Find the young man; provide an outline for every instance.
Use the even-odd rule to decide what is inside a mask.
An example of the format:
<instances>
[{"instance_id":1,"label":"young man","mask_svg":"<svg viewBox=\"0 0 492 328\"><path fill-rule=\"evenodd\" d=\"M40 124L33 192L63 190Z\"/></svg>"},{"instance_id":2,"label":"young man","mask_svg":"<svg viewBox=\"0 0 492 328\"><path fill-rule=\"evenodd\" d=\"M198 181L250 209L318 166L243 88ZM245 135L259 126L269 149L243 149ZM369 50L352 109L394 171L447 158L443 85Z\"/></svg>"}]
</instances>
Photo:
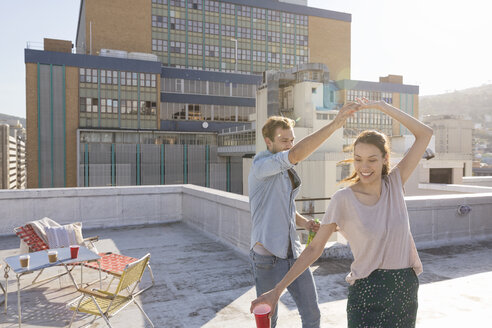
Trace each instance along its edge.
<instances>
[{"instance_id":1,"label":"young man","mask_svg":"<svg viewBox=\"0 0 492 328\"><path fill-rule=\"evenodd\" d=\"M296 230L296 224L308 230L318 231L319 227L313 220L307 220L296 211L295 200L301 182L299 177L293 168L295 164L305 159L319 147L334 131L343 126L347 118L360 108L360 104L350 103L341 108L335 119L326 126L306 137L294 146L294 121L284 117L274 116L269 118L261 130L268 150L257 154L254 159L248 180L249 188L250 207L252 219L251 250L250 254L256 286L257 296L272 289L286 274L301 252L301 246ZM302 320L303 328L320 327L320 312L318 307L316 290L311 270L305 270L288 288L297 305ZM277 315L277 308L271 318L271 328L276 327Z\"/></svg>"}]
</instances>

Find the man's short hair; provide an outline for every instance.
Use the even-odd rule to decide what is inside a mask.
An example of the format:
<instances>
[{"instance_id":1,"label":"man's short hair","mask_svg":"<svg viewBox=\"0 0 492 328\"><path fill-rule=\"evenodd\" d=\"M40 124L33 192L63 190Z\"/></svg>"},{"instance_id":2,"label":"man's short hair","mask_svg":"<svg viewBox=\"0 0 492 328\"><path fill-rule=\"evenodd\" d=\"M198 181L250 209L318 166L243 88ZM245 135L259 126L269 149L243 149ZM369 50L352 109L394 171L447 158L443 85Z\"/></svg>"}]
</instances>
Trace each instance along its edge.
<instances>
[{"instance_id":1,"label":"man's short hair","mask_svg":"<svg viewBox=\"0 0 492 328\"><path fill-rule=\"evenodd\" d=\"M272 141L274 141L274 134L278 127L282 128L283 129L289 129L294 127L295 125L295 121L289 118L280 116L270 116L264 125L262 129L262 134L264 138L268 138Z\"/></svg>"}]
</instances>

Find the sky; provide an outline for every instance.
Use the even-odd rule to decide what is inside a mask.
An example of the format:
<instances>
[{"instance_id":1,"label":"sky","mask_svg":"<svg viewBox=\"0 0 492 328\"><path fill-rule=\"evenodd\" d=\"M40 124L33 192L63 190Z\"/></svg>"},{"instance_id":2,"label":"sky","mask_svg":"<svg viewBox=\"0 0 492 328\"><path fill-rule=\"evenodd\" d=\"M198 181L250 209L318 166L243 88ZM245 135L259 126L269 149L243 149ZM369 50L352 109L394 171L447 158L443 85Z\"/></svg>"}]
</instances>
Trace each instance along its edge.
<instances>
[{"instance_id":1,"label":"sky","mask_svg":"<svg viewBox=\"0 0 492 328\"><path fill-rule=\"evenodd\" d=\"M459 1L454 0L308 0L309 6L352 14L351 65L351 78L355 80L378 81L380 76L391 74L402 75L404 84L419 85L421 95L428 95L445 93L492 83L492 44L489 40L489 35L492 31L492 22L488 1L478 0ZM36 48L42 47L43 37L75 41L79 10L80 0L11 0L0 2L0 113L25 117L25 75L24 52L28 41Z\"/></svg>"}]
</instances>

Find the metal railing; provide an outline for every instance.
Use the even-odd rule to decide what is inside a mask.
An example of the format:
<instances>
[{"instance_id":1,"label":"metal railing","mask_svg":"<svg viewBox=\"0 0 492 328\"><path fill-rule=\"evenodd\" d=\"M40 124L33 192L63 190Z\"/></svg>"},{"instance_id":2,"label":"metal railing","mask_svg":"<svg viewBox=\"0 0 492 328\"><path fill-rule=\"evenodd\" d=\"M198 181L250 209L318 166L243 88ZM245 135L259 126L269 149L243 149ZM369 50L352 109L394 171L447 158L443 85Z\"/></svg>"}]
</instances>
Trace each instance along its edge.
<instances>
[{"instance_id":1,"label":"metal railing","mask_svg":"<svg viewBox=\"0 0 492 328\"><path fill-rule=\"evenodd\" d=\"M326 197L322 198L308 198L296 199L295 202L313 201L327 200L331 200L331 197ZM305 212L299 213L302 215L312 215L319 214L323 214L326 212L322 211L324 212Z\"/></svg>"}]
</instances>

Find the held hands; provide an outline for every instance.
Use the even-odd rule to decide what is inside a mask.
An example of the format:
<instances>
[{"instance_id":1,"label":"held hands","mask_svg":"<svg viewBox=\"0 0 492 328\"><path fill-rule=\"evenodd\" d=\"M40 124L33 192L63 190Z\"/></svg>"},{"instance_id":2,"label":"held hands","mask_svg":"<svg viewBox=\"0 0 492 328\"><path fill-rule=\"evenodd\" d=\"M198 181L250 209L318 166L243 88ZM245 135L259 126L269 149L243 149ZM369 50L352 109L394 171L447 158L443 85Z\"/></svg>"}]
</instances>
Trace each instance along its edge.
<instances>
[{"instance_id":1,"label":"held hands","mask_svg":"<svg viewBox=\"0 0 492 328\"><path fill-rule=\"evenodd\" d=\"M320 227L320 223L316 223L316 221L314 220L307 220L304 228L308 231L318 232L316 231L318 231Z\"/></svg>"},{"instance_id":2,"label":"held hands","mask_svg":"<svg viewBox=\"0 0 492 328\"><path fill-rule=\"evenodd\" d=\"M368 98L356 98L356 103L357 103L361 106L360 109L364 109L369 108L377 109L383 111L386 109L388 104L385 101L381 100L377 101L371 100L366 99Z\"/></svg>"},{"instance_id":3,"label":"held hands","mask_svg":"<svg viewBox=\"0 0 492 328\"><path fill-rule=\"evenodd\" d=\"M338 128L342 127L345 123L348 118L353 116L355 112L356 112L362 109L363 105L362 103L356 102L351 102L347 103L340 109L333 122L336 126Z\"/></svg>"}]
</instances>

